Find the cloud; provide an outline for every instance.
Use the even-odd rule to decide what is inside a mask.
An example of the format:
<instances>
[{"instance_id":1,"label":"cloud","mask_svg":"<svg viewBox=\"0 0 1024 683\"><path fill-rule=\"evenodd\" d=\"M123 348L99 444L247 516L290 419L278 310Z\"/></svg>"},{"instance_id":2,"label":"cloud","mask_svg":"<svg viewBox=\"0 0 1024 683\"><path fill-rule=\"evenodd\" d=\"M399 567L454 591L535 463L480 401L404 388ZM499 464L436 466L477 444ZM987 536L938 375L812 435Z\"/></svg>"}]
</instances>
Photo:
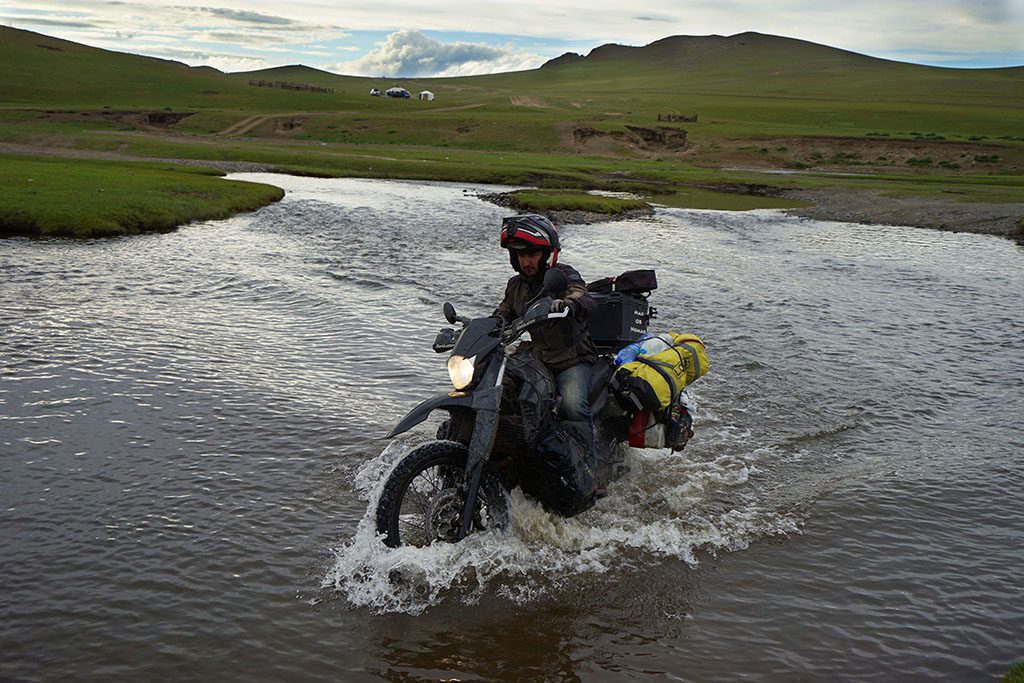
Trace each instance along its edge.
<instances>
[{"instance_id":1,"label":"cloud","mask_svg":"<svg viewBox=\"0 0 1024 683\"><path fill-rule=\"evenodd\" d=\"M516 50L510 45L502 47L478 43L457 42L443 43L429 37L416 29L403 29L388 36L384 42L358 60L333 64L323 67L332 71L354 75L405 77L471 75L534 68L544 62L543 58L523 50Z\"/></svg>"},{"instance_id":2,"label":"cloud","mask_svg":"<svg viewBox=\"0 0 1024 683\"><path fill-rule=\"evenodd\" d=\"M197 12L211 15L215 17L251 24L280 26L285 25L293 25L297 23L290 19L283 17L269 15L251 11L235 10L223 8L195 7L185 8L186 9Z\"/></svg>"},{"instance_id":3,"label":"cloud","mask_svg":"<svg viewBox=\"0 0 1024 683\"><path fill-rule=\"evenodd\" d=\"M448 77L478 75L484 75L494 73L504 73L538 68L548 59L522 51L510 51L498 59L486 61L477 61L473 60L453 65L434 75L438 77Z\"/></svg>"},{"instance_id":4,"label":"cloud","mask_svg":"<svg viewBox=\"0 0 1024 683\"><path fill-rule=\"evenodd\" d=\"M994 64L1012 64L1021 62L1018 53L989 51L985 52L973 52L967 56L961 52L949 50L934 49L926 51L920 50L903 50L891 51L886 57L893 60L929 65L968 68L975 68L990 67Z\"/></svg>"},{"instance_id":5,"label":"cloud","mask_svg":"<svg viewBox=\"0 0 1024 683\"><path fill-rule=\"evenodd\" d=\"M310 32L304 31L299 34L291 31L267 33L261 30L218 30L200 31L192 33L190 42L194 44L224 44L247 48L254 48L266 51L274 51L285 46L298 52L311 53L310 48L316 47L310 42ZM335 34L331 38L342 38L345 34ZM334 53L324 53L330 56Z\"/></svg>"},{"instance_id":6,"label":"cloud","mask_svg":"<svg viewBox=\"0 0 1024 683\"><path fill-rule=\"evenodd\" d=\"M1014 13L1009 0L958 0L955 4L964 13L979 23L997 25L1011 21Z\"/></svg>"},{"instance_id":7,"label":"cloud","mask_svg":"<svg viewBox=\"0 0 1024 683\"><path fill-rule=\"evenodd\" d=\"M96 24L72 19L46 18L26 16L20 16L16 18L10 17L1 18L9 25L21 24L75 28L97 28Z\"/></svg>"},{"instance_id":8,"label":"cloud","mask_svg":"<svg viewBox=\"0 0 1024 683\"><path fill-rule=\"evenodd\" d=\"M252 57L244 55L171 47L153 44L147 47L146 54L160 58L182 62L192 66L210 66L225 72L253 71L269 67L266 60L261 57Z\"/></svg>"},{"instance_id":9,"label":"cloud","mask_svg":"<svg viewBox=\"0 0 1024 683\"><path fill-rule=\"evenodd\" d=\"M205 42L226 43L240 45L256 45L260 46L265 44L267 39L265 35L261 33L253 33L226 31L219 31L211 31L195 35L195 39L201 41Z\"/></svg>"}]
</instances>

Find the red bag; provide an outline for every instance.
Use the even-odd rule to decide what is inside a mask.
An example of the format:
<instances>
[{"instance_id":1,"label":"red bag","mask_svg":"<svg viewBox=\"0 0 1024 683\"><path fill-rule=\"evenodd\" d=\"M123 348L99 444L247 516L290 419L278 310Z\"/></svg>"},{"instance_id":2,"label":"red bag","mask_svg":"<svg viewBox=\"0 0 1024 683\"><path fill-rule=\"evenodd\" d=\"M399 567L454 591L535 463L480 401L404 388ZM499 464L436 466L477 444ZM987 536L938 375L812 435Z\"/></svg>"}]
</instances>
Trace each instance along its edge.
<instances>
[{"instance_id":1,"label":"red bag","mask_svg":"<svg viewBox=\"0 0 1024 683\"><path fill-rule=\"evenodd\" d=\"M628 442L631 447L640 448L665 448L665 424L655 422L652 411L644 410L635 412L628 433Z\"/></svg>"}]
</instances>

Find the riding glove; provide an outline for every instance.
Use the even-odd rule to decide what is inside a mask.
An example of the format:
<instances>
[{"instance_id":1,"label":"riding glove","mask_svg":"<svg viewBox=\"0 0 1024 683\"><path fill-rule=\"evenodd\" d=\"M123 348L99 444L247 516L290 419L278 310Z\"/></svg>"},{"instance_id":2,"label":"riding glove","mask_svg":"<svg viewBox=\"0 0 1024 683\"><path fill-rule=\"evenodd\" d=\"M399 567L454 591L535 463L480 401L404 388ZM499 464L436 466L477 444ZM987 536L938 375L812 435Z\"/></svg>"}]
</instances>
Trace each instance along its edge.
<instances>
[{"instance_id":1,"label":"riding glove","mask_svg":"<svg viewBox=\"0 0 1024 683\"><path fill-rule=\"evenodd\" d=\"M569 310L571 316L575 317L577 309L575 302L562 299L556 299L551 302L550 309L550 313L557 313L567 309Z\"/></svg>"}]
</instances>

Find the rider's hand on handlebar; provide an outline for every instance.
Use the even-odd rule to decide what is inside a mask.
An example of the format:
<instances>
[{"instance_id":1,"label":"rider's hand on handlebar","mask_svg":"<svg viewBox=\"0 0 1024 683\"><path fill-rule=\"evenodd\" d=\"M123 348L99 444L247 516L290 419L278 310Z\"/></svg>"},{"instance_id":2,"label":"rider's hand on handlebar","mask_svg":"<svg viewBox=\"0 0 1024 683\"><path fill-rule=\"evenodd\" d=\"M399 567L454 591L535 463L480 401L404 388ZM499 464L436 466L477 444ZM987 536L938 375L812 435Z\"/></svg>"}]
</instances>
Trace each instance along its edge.
<instances>
[{"instance_id":1,"label":"rider's hand on handlebar","mask_svg":"<svg viewBox=\"0 0 1024 683\"><path fill-rule=\"evenodd\" d=\"M556 299L551 301L550 310L551 313L557 313L569 309L570 315L575 316L576 310L574 302L561 299Z\"/></svg>"}]
</instances>

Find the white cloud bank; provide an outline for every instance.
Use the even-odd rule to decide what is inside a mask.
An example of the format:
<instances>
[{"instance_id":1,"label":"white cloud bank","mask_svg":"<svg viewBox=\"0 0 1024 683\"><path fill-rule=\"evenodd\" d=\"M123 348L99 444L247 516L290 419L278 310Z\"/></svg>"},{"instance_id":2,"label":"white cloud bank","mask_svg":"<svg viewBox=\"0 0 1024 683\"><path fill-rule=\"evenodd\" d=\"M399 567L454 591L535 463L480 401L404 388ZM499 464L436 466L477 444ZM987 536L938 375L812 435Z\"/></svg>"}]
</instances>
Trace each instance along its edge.
<instances>
[{"instance_id":1,"label":"white cloud bank","mask_svg":"<svg viewBox=\"0 0 1024 683\"><path fill-rule=\"evenodd\" d=\"M537 68L546 60L525 50L517 50L511 45L499 46L465 42L443 43L427 36L415 29L404 29L390 34L384 42L359 59L325 65L326 70L344 74L379 77L413 77L438 76L445 77L484 74Z\"/></svg>"}]
</instances>

